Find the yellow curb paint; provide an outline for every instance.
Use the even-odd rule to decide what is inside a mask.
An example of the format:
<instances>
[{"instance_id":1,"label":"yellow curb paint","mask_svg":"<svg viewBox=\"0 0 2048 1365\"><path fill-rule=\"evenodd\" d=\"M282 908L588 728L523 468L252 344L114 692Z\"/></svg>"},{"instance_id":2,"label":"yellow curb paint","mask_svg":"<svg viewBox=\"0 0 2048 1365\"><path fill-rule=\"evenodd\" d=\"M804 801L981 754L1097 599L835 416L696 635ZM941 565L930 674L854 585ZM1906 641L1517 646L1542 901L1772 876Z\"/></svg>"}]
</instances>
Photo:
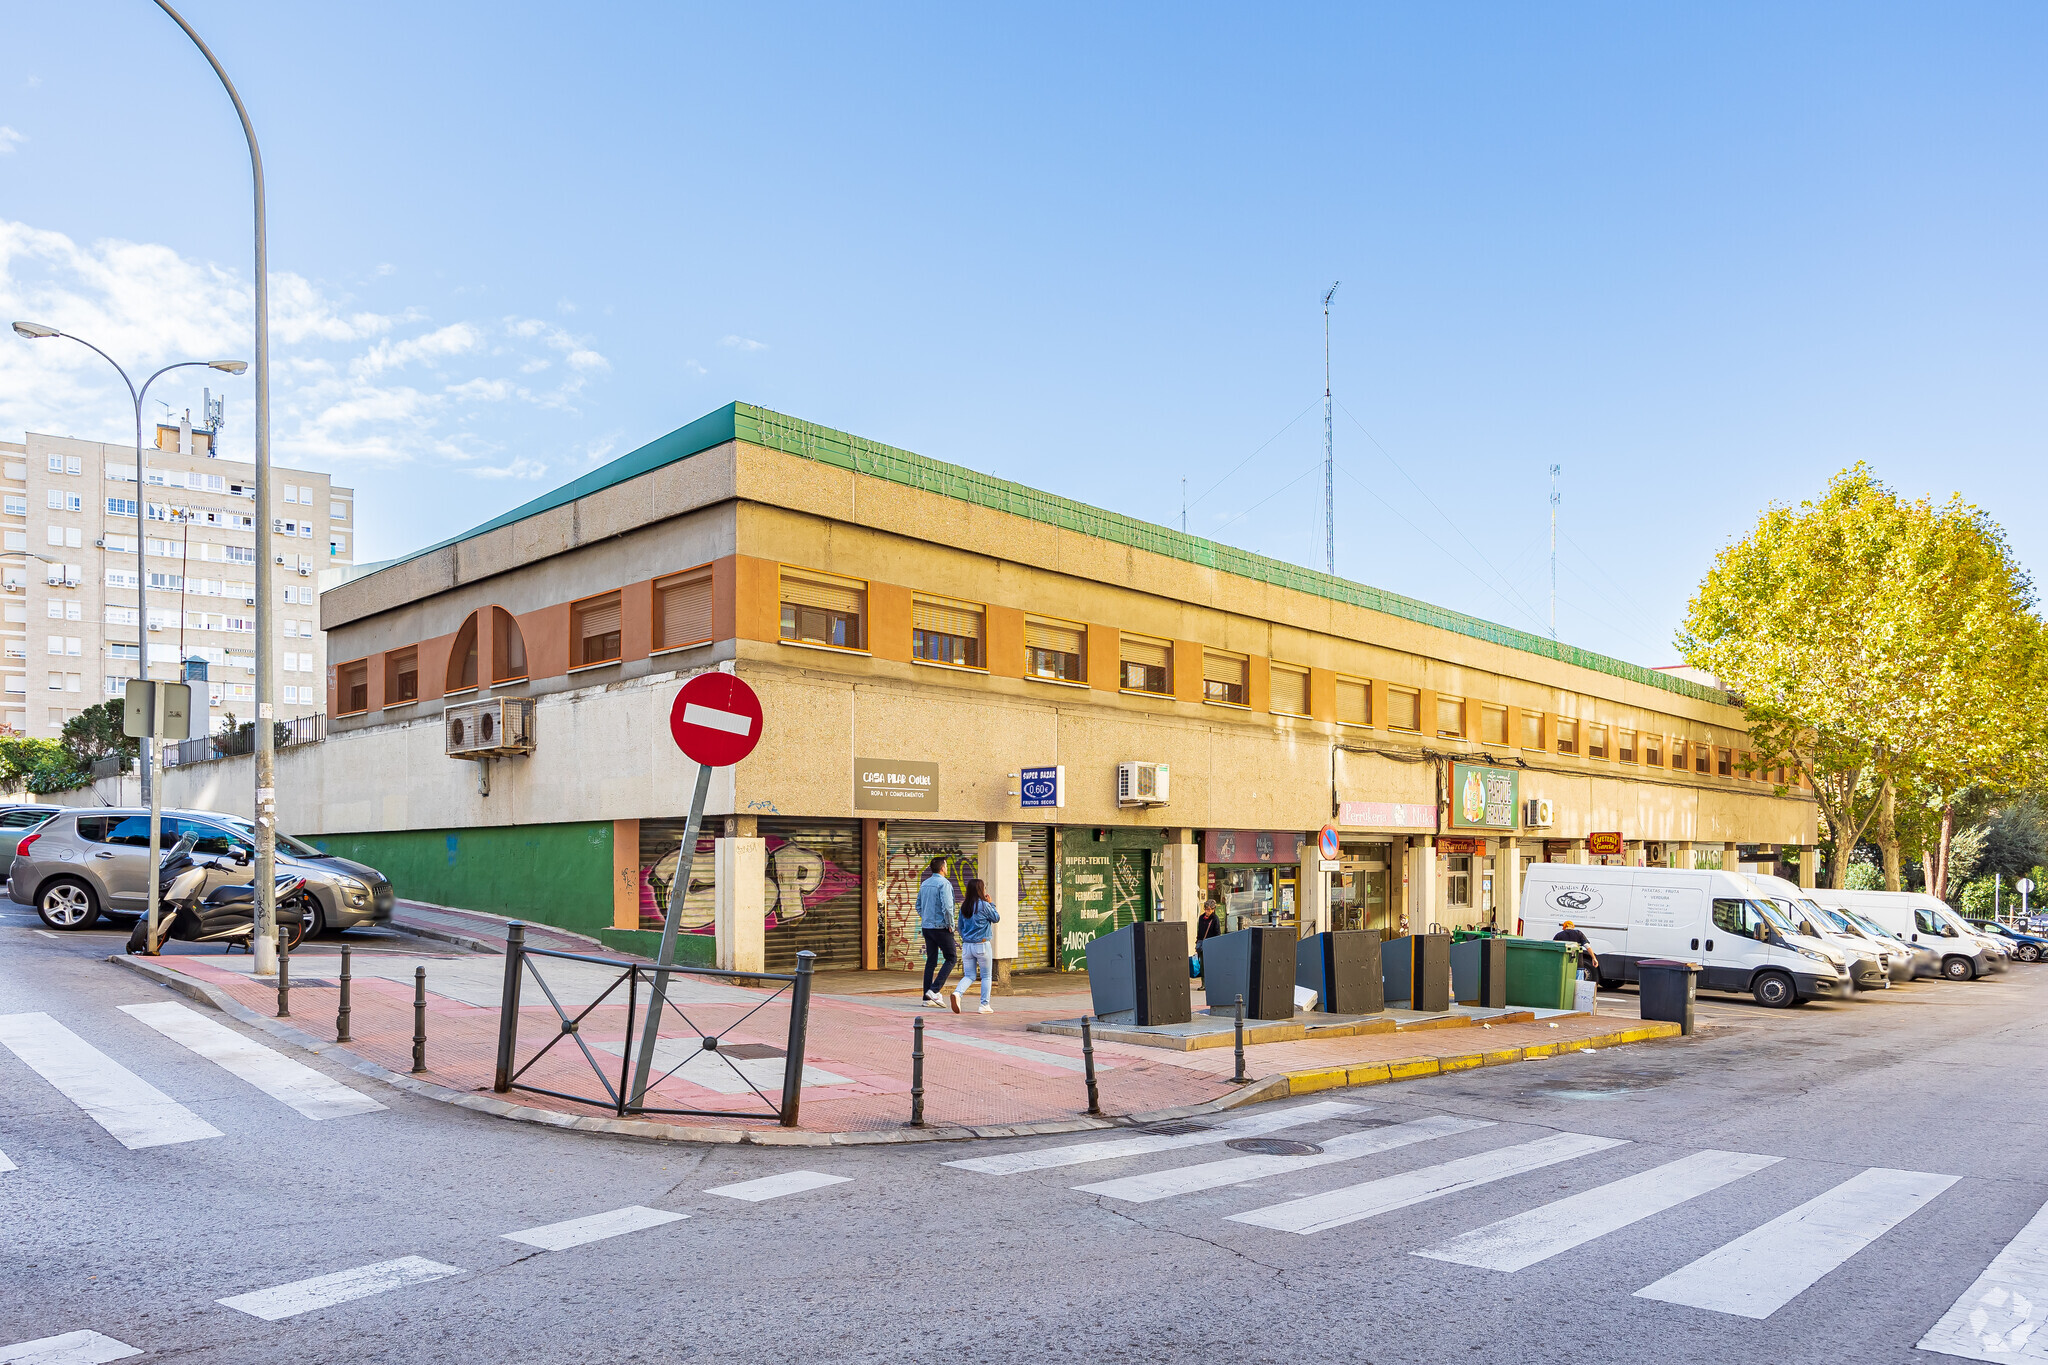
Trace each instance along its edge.
<instances>
[{"instance_id":1,"label":"yellow curb paint","mask_svg":"<svg viewBox=\"0 0 2048 1365\"><path fill-rule=\"evenodd\" d=\"M1471 1053L1444 1057L1439 1060L1439 1071L1445 1073L1467 1069L1473 1069L1483 1065L1484 1053Z\"/></svg>"},{"instance_id":2,"label":"yellow curb paint","mask_svg":"<svg viewBox=\"0 0 2048 1365\"><path fill-rule=\"evenodd\" d=\"M1555 1055L1558 1049L1558 1045L1554 1043L1546 1043L1526 1046L1521 1051L1524 1059L1532 1059L1550 1057Z\"/></svg>"},{"instance_id":3,"label":"yellow curb paint","mask_svg":"<svg viewBox=\"0 0 2048 1365\"><path fill-rule=\"evenodd\" d=\"M1383 1083L1389 1080L1389 1067L1385 1062L1347 1068L1347 1084L1354 1086Z\"/></svg>"},{"instance_id":4,"label":"yellow curb paint","mask_svg":"<svg viewBox=\"0 0 2048 1365\"><path fill-rule=\"evenodd\" d=\"M1511 1049L1489 1051L1481 1054L1481 1066L1492 1066L1523 1060L1523 1049L1515 1048Z\"/></svg>"},{"instance_id":5,"label":"yellow curb paint","mask_svg":"<svg viewBox=\"0 0 2048 1365\"><path fill-rule=\"evenodd\" d=\"M1339 1088L1347 1084L1347 1070L1342 1067L1329 1068L1288 1073L1289 1095L1299 1095L1332 1088Z\"/></svg>"},{"instance_id":6,"label":"yellow curb paint","mask_svg":"<svg viewBox=\"0 0 2048 1365\"><path fill-rule=\"evenodd\" d=\"M1386 1063L1388 1080L1398 1080L1438 1074L1441 1068L1438 1059L1433 1057L1423 1057L1391 1061Z\"/></svg>"}]
</instances>

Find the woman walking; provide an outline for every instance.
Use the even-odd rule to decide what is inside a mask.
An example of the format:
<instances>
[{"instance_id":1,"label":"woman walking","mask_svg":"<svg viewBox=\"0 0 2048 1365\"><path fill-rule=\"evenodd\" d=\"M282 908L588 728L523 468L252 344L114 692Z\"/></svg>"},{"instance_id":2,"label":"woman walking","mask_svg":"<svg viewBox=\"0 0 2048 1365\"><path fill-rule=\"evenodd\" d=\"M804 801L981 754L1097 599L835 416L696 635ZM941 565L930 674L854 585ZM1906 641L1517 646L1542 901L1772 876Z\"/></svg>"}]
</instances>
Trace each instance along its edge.
<instances>
[{"instance_id":1,"label":"woman walking","mask_svg":"<svg viewBox=\"0 0 2048 1365\"><path fill-rule=\"evenodd\" d=\"M968 880L960 912L960 932L964 962L962 979L951 996L952 1011L959 1013L964 992L978 980L980 985L980 1013L993 1014L990 998L992 970L992 927L1001 917L996 908L985 896L983 880L977 878Z\"/></svg>"}]
</instances>

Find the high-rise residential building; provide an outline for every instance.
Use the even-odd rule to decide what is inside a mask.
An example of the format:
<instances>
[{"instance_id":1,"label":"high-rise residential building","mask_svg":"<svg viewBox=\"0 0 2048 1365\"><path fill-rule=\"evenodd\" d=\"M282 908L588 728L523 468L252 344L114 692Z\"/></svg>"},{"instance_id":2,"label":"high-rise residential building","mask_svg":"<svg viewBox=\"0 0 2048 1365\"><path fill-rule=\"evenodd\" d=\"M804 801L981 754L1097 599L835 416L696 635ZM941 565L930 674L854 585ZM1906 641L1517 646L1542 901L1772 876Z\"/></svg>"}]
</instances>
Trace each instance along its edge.
<instances>
[{"instance_id":1,"label":"high-rise residential building","mask_svg":"<svg viewBox=\"0 0 2048 1365\"><path fill-rule=\"evenodd\" d=\"M211 724L230 712L242 722L254 718L255 601L258 569L273 577L277 716L286 720L325 709L325 645L319 626L318 585L322 570L353 564L355 527L354 490L333 486L326 473L275 466L270 486L273 564L256 564L254 466L213 456L214 431L191 425L189 415L178 424L161 423L145 456L144 486L138 490L133 446L30 433L20 443L0 442L0 673L0 720L17 733L52 738L82 709L123 693L147 650L151 677L168 681L185 676L185 660L205 660ZM146 573L148 621L138 619L138 587Z\"/></svg>"}]
</instances>

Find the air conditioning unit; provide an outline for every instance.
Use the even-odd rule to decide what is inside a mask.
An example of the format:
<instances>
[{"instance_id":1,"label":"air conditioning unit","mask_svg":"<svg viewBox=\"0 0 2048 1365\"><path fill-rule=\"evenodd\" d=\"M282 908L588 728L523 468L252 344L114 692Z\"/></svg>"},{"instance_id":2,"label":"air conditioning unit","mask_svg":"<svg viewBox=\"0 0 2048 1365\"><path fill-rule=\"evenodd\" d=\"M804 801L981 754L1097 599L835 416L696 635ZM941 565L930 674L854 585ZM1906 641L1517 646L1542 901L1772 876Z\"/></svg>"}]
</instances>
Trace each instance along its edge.
<instances>
[{"instance_id":1,"label":"air conditioning unit","mask_svg":"<svg viewBox=\"0 0 2048 1365\"><path fill-rule=\"evenodd\" d=\"M245 606L254 607L257 603L257 599L253 597L249 597L245 599Z\"/></svg>"},{"instance_id":2,"label":"air conditioning unit","mask_svg":"<svg viewBox=\"0 0 2048 1365\"><path fill-rule=\"evenodd\" d=\"M1119 807L1142 807L1168 804L1170 791L1169 766L1163 763L1127 761L1118 764L1117 797Z\"/></svg>"},{"instance_id":3,"label":"air conditioning unit","mask_svg":"<svg viewBox=\"0 0 2048 1365\"><path fill-rule=\"evenodd\" d=\"M535 749L534 704L533 699L508 697L468 702L446 707L443 716L445 752L448 756L467 759L479 759L530 754Z\"/></svg>"},{"instance_id":4,"label":"air conditioning unit","mask_svg":"<svg viewBox=\"0 0 2048 1365\"><path fill-rule=\"evenodd\" d=\"M1554 825L1554 805L1551 799L1544 798L1530 798L1523 802L1523 825L1529 828L1546 828Z\"/></svg>"},{"instance_id":5,"label":"air conditioning unit","mask_svg":"<svg viewBox=\"0 0 2048 1365\"><path fill-rule=\"evenodd\" d=\"M308 576L310 573L310 569L304 566L300 566L297 571L300 576Z\"/></svg>"}]
</instances>

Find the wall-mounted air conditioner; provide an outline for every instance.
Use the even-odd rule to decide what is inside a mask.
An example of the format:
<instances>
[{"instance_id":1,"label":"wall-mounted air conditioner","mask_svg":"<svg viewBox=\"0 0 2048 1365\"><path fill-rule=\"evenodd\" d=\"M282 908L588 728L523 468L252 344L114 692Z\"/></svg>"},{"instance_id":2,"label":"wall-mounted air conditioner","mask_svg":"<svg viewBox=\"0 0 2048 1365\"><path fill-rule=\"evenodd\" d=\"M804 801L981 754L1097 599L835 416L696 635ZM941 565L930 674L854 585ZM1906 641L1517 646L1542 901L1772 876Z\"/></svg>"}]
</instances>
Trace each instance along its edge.
<instances>
[{"instance_id":1,"label":"wall-mounted air conditioner","mask_svg":"<svg viewBox=\"0 0 2048 1365\"><path fill-rule=\"evenodd\" d=\"M255 597L249 597L245 599L245 605L252 607L258 604Z\"/></svg>"},{"instance_id":2,"label":"wall-mounted air conditioner","mask_svg":"<svg viewBox=\"0 0 2048 1365\"><path fill-rule=\"evenodd\" d=\"M304 566L300 566L297 571L300 576L308 576L310 573L310 569Z\"/></svg>"},{"instance_id":3,"label":"wall-mounted air conditioner","mask_svg":"<svg viewBox=\"0 0 2048 1365\"><path fill-rule=\"evenodd\" d=\"M1119 762L1117 773L1117 798L1119 807L1141 807L1167 804L1170 796L1169 765L1161 763L1134 761Z\"/></svg>"},{"instance_id":4,"label":"wall-mounted air conditioner","mask_svg":"<svg viewBox=\"0 0 2048 1365\"><path fill-rule=\"evenodd\" d=\"M1523 825L1529 828L1546 828L1554 825L1554 805L1552 800L1545 798L1530 798L1523 802Z\"/></svg>"},{"instance_id":5,"label":"wall-mounted air conditioner","mask_svg":"<svg viewBox=\"0 0 2048 1365\"><path fill-rule=\"evenodd\" d=\"M467 759L479 759L530 754L536 748L533 699L506 697L446 706L443 717L445 752L448 756Z\"/></svg>"}]
</instances>

